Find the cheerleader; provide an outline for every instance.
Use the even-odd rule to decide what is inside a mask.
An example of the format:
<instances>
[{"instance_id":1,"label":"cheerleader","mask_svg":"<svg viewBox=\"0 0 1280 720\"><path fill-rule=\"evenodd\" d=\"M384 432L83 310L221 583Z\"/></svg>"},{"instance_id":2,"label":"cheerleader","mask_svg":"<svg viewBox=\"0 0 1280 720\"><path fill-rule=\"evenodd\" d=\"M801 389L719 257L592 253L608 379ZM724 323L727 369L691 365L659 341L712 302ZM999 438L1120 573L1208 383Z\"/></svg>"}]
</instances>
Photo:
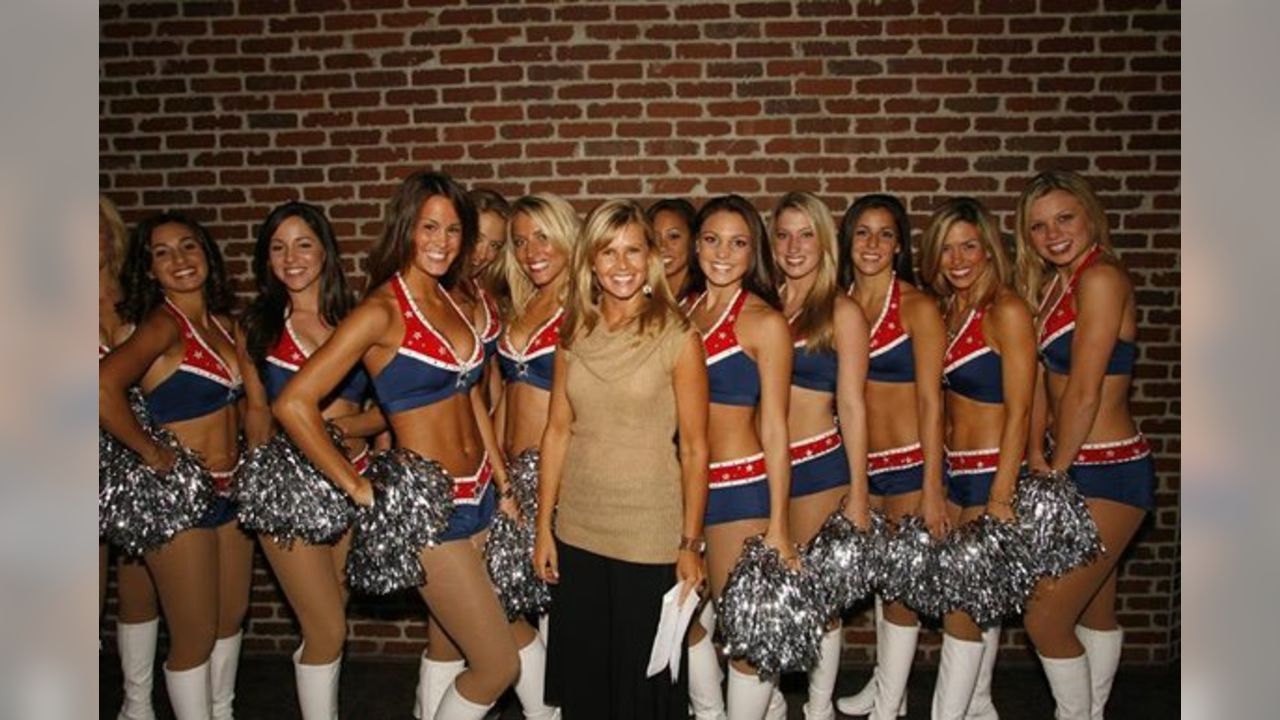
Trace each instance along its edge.
<instances>
[{"instance_id":1,"label":"cheerleader","mask_svg":"<svg viewBox=\"0 0 1280 720\"><path fill-rule=\"evenodd\" d=\"M976 199L959 197L942 205L933 215L923 238L921 250L921 282L942 299L950 341L945 355L947 481L951 522L958 527L985 513L1002 521L1014 521L1012 503L1023 462L1036 366L1034 331L1030 308L1011 288L1012 272L995 219ZM932 701L933 719L998 718L989 693L992 673L999 647L1000 625L982 629L964 611L946 614L938 677Z\"/></svg>"},{"instance_id":2,"label":"cheerleader","mask_svg":"<svg viewBox=\"0 0 1280 720\"><path fill-rule=\"evenodd\" d=\"M845 513L858 527L869 527L869 502L866 472L867 430L864 394L868 360L867 322L858 306L841 292L837 276L837 236L829 211L819 199L807 193L795 192L785 195L773 210L771 238L773 258L784 279L780 293L794 345L788 423L791 468L790 529L793 542L801 546L812 540L828 516L845 501ZM809 692L803 715L811 720L836 718L832 700L842 646L841 620L834 618L822 640L818 663L809 673Z\"/></svg>"},{"instance_id":3,"label":"cheerleader","mask_svg":"<svg viewBox=\"0 0 1280 720\"><path fill-rule=\"evenodd\" d=\"M495 419L495 429L505 458L514 459L527 452L536 452L546 422L552 364L562 318L568 266L579 224L571 205L557 196L544 194L521 197L510 208L510 243L501 264L507 269L508 277L502 284L510 289L512 313L494 341L503 384ZM545 666L545 642L524 618L510 623L520 658L521 672L515 688L526 718L550 718L556 715L543 701ZM465 664L448 638L433 621L428 627L428 648L420 666L420 681L427 704L425 717L430 717L432 704L438 702L437 688L447 687L449 680L463 669Z\"/></svg>"},{"instance_id":4,"label":"cheerleader","mask_svg":"<svg viewBox=\"0 0 1280 720\"><path fill-rule=\"evenodd\" d=\"M666 281L678 303L683 302L690 296L690 288L700 281L696 262L690 262L695 253L692 229L695 221L696 211L690 202L682 198L668 198L654 203L646 210L646 217L653 226L659 242Z\"/></svg>"},{"instance_id":5,"label":"cheerleader","mask_svg":"<svg viewBox=\"0 0 1280 720\"><path fill-rule=\"evenodd\" d=\"M200 457L212 475L219 498L196 527L177 533L168 543L147 553L144 559L157 588L170 633L170 651L164 667L169 697L178 718L231 718L243 618L247 609L252 569L252 541L236 524L230 484L238 461L238 401L241 390L230 318L231 294L225 278L222 257L206 230L193 220L177 214L162 214L144 220L135 230L124 266L126 296L120 307L123 319L138 326L134 333L100 362L100 424L158 472L168 471L176 461L172 450L153 441L135 419L126 399L126 388L140 384L152 419Z\"/></svg>"},{"instance_id":6,"label":"cheerleader","mask_svg":"<svg viewBox=\"0 0 1280 720\"><path fill-rule=\"evenodd\" d=\"M122 553L118 557L116 567L117 591L117 644L124 682L124 701L118 716L119 720L151 720L155 717L152 705L153 675L159 621L155 587L141 559L129 557ZM127 337L134 327L122 319L116 307L123 298L120 275L125 256L125 226L115 206L104 195L99 197L99 360ZM103 610L107 585L108 547L100 536L99 541L99 616Z\"/></svg>"},{"instance_id":7,"label":"cheerleader","mask_svg":"<svg viewBox=\"0 0 1280 720\"><path fill-rule=\"evenodd\" d=\"M476 208L478 220L478 237L467 263L469 270L468 279L456 284L450 293L480 334L485 350L485 367L483 379L486 405L491 413L496 409L502 393L502 381L497 365L497 346L502 327L502 318L509 313L509 289L505 278L506 258L505 253L507 226L511 211L508 202L494 190L476 189L467 193Z\"/></svg>"},{"instance_id":8,"label":"cheerleader","mask_svg":"<svg viewBox=\"0 0 1280 720\"><path fill-rule=\"evenodd\" d=\"M473 537L486 529L496 506L513 516L516 511L506 487L505 469L488 459L499 457L479 385L484 353L481 338L448 293L466 270L464 262L477 236L475 208L454 180L442 174L419 172L407 177L389 203L383 235L370 254L370 293L337 327L331 337L307 362L271 406L278 421L311 460L358 503L367 506L374 499L371 485L327 437L321 412L324 403L359 362L364 365L399 446L440 463L454 478L454 510L439 544L421 548L419 559L429 581L418 589L430 612L465 655L469 665L446 689L434 717L439 720L480 720L517 674L517 655L509 632L493 632L506 623Z\"/></svg>"},{"instance_id":9,"label":"cheerleader","mask_svg":"<svg viewBox=\"0 0 1280 720\"><path fill-rule=\"evenodd\" d=\"M910 226L902 203L890 195L867 195L857 201L844 215L839 231L840 279L870 324L870 356L866 388L868 440L867 471L872 508L882 509L891 521L908 514L920 515L935 537L942 538L949 528L942 474L943 446L943 410L941 380L946 338L941 316L933 300L914 287L910 246ZM919 627L916 613L900 602L876 602L877 665L871 681L856 695L839 699L836 706L842 713L886 718L905 714L906 687L915 653Z\"/></svg>"},{"instance_id":10,"label":"cheerleader","mask_svg":"<svg viewBox=\"0 0 1280 720\"><path fill-rule=\"evenodd\" d=\"M708 446L710 455L709 492L706 515L706 560L712 598L719 597L748 537L764 533L765 543L787 559L794 559L788 512L791 470L787 448L787 410L792 363L790 334L778 306L772 263L765 227L756 210L742 197L730 194L707 201L696 218L697 260L704 282L689 305L689 320L702 333L710 391ZM690 697L697 718L722 716L718 661L709 635L701 624L693 624L688 637ZM763 679L743 660L731 661L727 708L729 718L761 718L777 682Z\"/></svg>"},{"instance_id":11,"label":"cheerleader","mask_svg":"<svg viewBox=\"0 0 1280 720\"><path fill-rule=\"evenodd\" d=\"M259 229L252 264L258 295L245 313L238 342L239 362L246 389L245 434L250 449L265 444L274 432L270 405L310 355L323 345L354 304L343 273L338 245L332 227L320 207L293 201L273 209ZM299 704L304 719L327 720L336 715L341 656L346 634L344 573L350 535L348 531L331 543L309 544L296 539L259 535L261 547L282 587L301 628L302 644L293 655ZM368 388L368 376L359 367L342 380L325 404L321 414L345 434L349 457L357 467L367 464L368 453L365 438L380 432L385 424L378 410L362 411Z\"/></svg>"},{"instance_id":12,"label":"cheerleader","mask_svg":"<svg viewBox=\"0 0 1280 720\"><path fill-rule=\"evenodd\" d=\"M1108 219L1088 181L1069 171L1048 171L1031 179L1017 205L1017 276L1019 292L1038 306L1039 346L1043 369L1036 384L1027 457L1032 471L1068 472L1085 498L1106 549L1097 559L1054 580L1042 580L1026 610L1024 624L1048 676L1060 718L1102 718L1122 649L1123 634L1116 617L1117 561L1154 503L1154 465L1149 446L1131 416L1128 399L1136 358L1137 312L1132 281L1110 248Z\"/></svg>"}]
</instances>

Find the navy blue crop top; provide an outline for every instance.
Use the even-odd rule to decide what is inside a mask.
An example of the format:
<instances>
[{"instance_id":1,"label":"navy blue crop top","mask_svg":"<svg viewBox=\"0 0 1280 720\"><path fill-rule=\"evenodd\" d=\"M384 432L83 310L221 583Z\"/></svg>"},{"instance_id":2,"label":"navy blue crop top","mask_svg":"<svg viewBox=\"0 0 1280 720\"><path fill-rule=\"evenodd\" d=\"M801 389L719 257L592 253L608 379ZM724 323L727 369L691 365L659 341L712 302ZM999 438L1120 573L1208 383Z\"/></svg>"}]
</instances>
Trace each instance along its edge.
<instances>
[{"instance_id":1,"label":"navy blue crop top","mask_svg":"<svg viewBox=\"0 0 1280 720\"><path fill-rule=\"evenodd\" d=\"M708 371L710 403L737 406L755 406L760 402L761 386L757 365L754 360L747 355L739 342L735 330L735 324L748 297L740 288L720 317L703 336L703 341ZM689 307L690 314L705 297L705 293Z\"/></svg>"},{"instance_id":2,"label":"navy blue crop top","mask_svg":"<svg viewBox=\"0 0 1280 720\"><path fill-rule=\"evenodd\" d=\"M167 298L163 306L177 321L181 329L184 346L184 355L178 369L145 395L147 407L154 421L159 425L206 416L236 402L242 394L242 385L237 372L200 337L183 311ZM234 344L233 338L217 320L211 316L212 323L230 344Z\"/></svg>"},{"instance_id":3,"label":"navy blue crop top","mask_svg":"<svg viewBox=\"0 0 1280 720\"><path fill-rule=\"evenodd\" d=\"M1040 354L1044 365L1049 371L1059 374L1068 374L1071 366L1071 347L1076 320L1076 311L1072 302L1082 272L1093 264L1101 253L1101 248L1095 244L1074 274L1052 308L1047 312L1043 302L1038 313L1042 326L1039 343ZM1134 342L1117 338L1105 371L1106 375L1132 375L1136 361L1137 349ZM1061 277L1056 275L1046 294L1045 301L1052 295L1053 288Z\"/></svg>"},{"instance_id":4,"label":"navy blue crop top","mask_svg":"<svg viewBox=\"0 0 1280 720\"><path fill-rule=\"evenodd\" d=\"M999 356L987 342L981 327L987 308L975 308L970 310L964 324L948 346L944 360L944 383L948 389L968 399L983 403L998 404L1003 402L1002 364Z\"/></svg>"},{"instance_id":5,"label":"navy blue crop top","mask_svg":"<svg viewBox=\"0 0 1280 720\"><path fill-rule=\"evenodd\" d=\"M867 380L876 382L897 383L915 382L915 364L911 338L903 326L901 319L901 289L894 273L890 280L890 287L879 315L870 331L870 354Z\"/></svg>"},{"instance_id":6,"label":"navy blue crop top","mask_svg":"<svg viewBox=\"0 0 1280 720\"><path fill-rule=\"evenodd\" d=\"M279 396L285 385L299 370L310 354L304 350L293 329L290 320L286 319L283 330L278 340L268 353L262 368L261 377L267 393L268 399L272 401ZM330 396L358 403L362 402L366 396L369 384L368 375L362 367L356 366L348 374Z\"/></svg>"},{"instance_id":7,"label":"navy blue crop top","mask_svg":"<svg viewBox=\"0 0 1280 720\"><path fill-rule=\"evenodd\" d=\"M480 380L484 357L484 349L478 333L443 288L436 287L463 321L474 337L470 358L461 360L448 340L431 325L412 300L401 276L397 274L390 283L398 304L405 327L404 336L395 356L372 380L379 404L388 415L410 410L443 400L454 395L468 392Z\"/></svg>"},{"instance_id":8,"label":"navy blue crop top","mask_svg":"<svg viewBox=\"0 0 1280 720\"><path fill-rule=\"evenodd\" d=\"M817 391L832 393L836 390L838 371L838 356L833 350L819 351L808 351L805 337L793 340L793 365L791 385Z\"/></svg>"},{"instance_id":9,"label":"navy blue crop top","mask_svg":"<svg viewBox=\"0 0 1280 720\"><path fill-rule=\"evenodd\" d=\"M551 387L555 353L559 342L559 332L564 316L564 310L561 306L527 338L523 351L516 349L510 338L510 327L504 332L498 342L499 364L503 379L509 383L518 382L527 384L540 389L549 391Z\"/></svg>"}]
</instances>

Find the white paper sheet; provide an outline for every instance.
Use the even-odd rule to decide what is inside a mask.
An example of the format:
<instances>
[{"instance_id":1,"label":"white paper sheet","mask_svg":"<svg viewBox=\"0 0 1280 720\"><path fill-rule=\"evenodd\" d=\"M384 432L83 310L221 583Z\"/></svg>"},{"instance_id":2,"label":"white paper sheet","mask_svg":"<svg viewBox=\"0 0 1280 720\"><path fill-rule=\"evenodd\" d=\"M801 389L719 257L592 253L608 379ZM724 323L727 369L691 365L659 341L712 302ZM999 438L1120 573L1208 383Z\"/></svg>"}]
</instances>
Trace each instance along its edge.
<instances>
[{"instance_id":1,"label":"white paper sheet","mask_svg":"<svg viewBox=\"0 0 1280 720\"><path fill-rule=\"evenodd\" d=\"M647 669L647 677L652 677L669 666L673 684L678 679L680 668L680 658L686 630L698 605L699 597L696 592L690 591L685 598L683 603L678 602L682 584L678 581L663 597L662 610Z\"/></svg>"}]
</instances>

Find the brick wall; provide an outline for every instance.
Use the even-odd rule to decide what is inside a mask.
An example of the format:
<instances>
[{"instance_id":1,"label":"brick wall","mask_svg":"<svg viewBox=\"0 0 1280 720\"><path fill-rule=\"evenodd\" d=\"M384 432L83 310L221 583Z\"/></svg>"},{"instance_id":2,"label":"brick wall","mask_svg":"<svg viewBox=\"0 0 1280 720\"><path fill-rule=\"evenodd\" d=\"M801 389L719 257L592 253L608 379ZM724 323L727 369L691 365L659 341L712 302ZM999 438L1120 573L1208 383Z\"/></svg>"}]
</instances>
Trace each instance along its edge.
<instances>
[{"instance_id":1,"label":"brick wall","mask_svg":"<svg viewBox=\"0 0 1280 720\"><path fill-rule=\"evenodd\" d=\"M862 192L888 191L905 197L918 228L935 203L950 194L975 194L1001 215L1008 230L1017 193L1031 173L1049 167L1075 168L1095 180L1112 215L1114 238L1138 285L1141 355L1132 399L1160 465L1159 507L1124 566L1119 597L1131 661L1162 662L1172 654L1178 546L1180 417L1180 3L1121 0L913 0L787 2L445 3L391 0L246 0L242 2L104 2L100 6L100 185L131 221L162 208L185 208L207 223L221 241L239 288L247 291L253 227L273 204L296 197L326 206L339 231L350 270L360 275L386 196L405 173L428 165L513 197L533 190L561 193L584 210L602 198L743 193L765 210L785 190L817 192L839 214ZM412 596L352 602L352 647L355 652L416 653L422 637L420 604ZM294 625L269 574L260 562L249 624L253 649L290 650ZM864 615L849 624L847 660L864 660L872 639ZM1020 629L1006 637L1011 650L1026 645Z\"/></svg>"}]
</instances>

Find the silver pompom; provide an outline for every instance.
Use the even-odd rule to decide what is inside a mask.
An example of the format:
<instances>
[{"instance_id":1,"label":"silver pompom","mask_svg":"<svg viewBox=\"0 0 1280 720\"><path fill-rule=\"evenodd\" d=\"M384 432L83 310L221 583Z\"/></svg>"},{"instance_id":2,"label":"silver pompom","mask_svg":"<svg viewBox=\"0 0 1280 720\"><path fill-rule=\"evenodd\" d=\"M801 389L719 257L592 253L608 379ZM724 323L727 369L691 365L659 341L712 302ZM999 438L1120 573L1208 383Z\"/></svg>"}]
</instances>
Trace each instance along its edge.
<instances>
[{"instance_id":1,"label":"silver pompom","mask_svg":"<svg viewBox=\"0 0 1280 720\"><path fill-rule=\"evenodd\" d=\"M1020 479L1014 507L1020 526L1037 566L1037 574L1056 577L1092 560L1104 549L1095 523L1082 496L1069 476L1064 472L1050 474L1032 474Z\"/></svg>"},{"instance_id":2,"label":"silver pompom","mask_svg":"<svg viewBox=\"0 0 1280 720\"><path fill-rule=\"evenodd\" d=\"M285 433L279 433L266 443L250 451L237 474L238 494L238 517L242 526L249 531L271 536L278 542L290 544L296 539L308 544L332 543L348 529L355 516L354 506L349 497L322 473L291 440ZM329 430L331 439L337 447L345 452L340 431L330 423Z\"/></svg>"},{"instance_id":3,"label":"silver pompom","mask_svg":"<svg viewBox=\"0 0 1280 720\"><path fill-rule=\"evenodd\" d=\"M372 507L357 507L352 544L347 563L347 575L351 587L375 594L387 594L401 589L422 586L427 581L419 557L422 548L438 543L453 511L453 480L439 464L403 447L374 453L366 474L375 493Z\"/></svg>"},{"instance_id":4,"label":"silver pompom","mask_svg":"<svg viewBox=\"0 0 1280 720\"><path fill-rule=\"evenodd\" d=\"M160 475L144 463L138 454L122 446L108 458L105 469L100 458L100 471L107 477L99 492L99 533L128 554L137 556L158 547L172 539L177 533L195 526L210 509L215 499L212 478L193 452L181 445L173 434L164 429L148 428L153 439L171 449L176 455L175 465L167 473Z\"/></svg>"},{"instance_id":5,"label":"silver pompom","mask_svg":"<svg viewBox=\"0 0 1280 720\"><path fill-rule=\"evenodd\" d=\"M881 595L887 600L901 601L920 614L937 617L952 609L955 599L950 593L950 580L940 558L941 541L935 540L919 516L907 515L898 519L886 543L879 582Z\"/></svg>"},{"instance_id":6,"label":"silver pompom","mask_svg":"<svg viewBox=\"0 0 1280 720\"><path fill-rule=\"evenodd\" d=\"M816 663L828 613L813 573L805 568L793 569L784 562L776 550L765 545L762 536L757 535L746 540L742 552L717 603L717 614L725 642L725 650L730 657L744 659L766 678L788 671L806 671Z\"/></svg>"},{"instance_id":7,"label":"silver pompom","mask_svg":"<svg viewBox=\"0 0 1280 720\"><path fill-rule=\"evenodd\" d=\"M872 591L876 586L885 539L886 525L883 515L878 512L871 512L871 527L860 531L845 515L842 509L837 509L826 520L818 533L803 550L802 555L806 566L815 576L820 594L821 604L827 609L828 617L837 617Z\"/></svg>"},{"instance_id":8,"label":"silver pompom","mask_svg":"<svg viewBox=\"0 0 1280 720\"><path fill-rule=\"evenodd\" d=\"M508 464L508 482L524 520L522 525L501 512L496 513L483 549L489 573L509 620L522 615L535 615L544 613L550 607L551 599L549 588L535 573L532 559L537 509L537 472L539 456L537 449L527 449Z\"/></svg>"},{"instance_id":9,"label":"silver pompom","mask_svg":"<svg viewBox=\"0 0 1280 720\"><path fill-rule=\"evenodd\" d=\"M1020 613L1038 578L1036 563L1016 523L1002 521L985 514L953 531L940 547L940 561L946 572L955 609L963 610L979 625L986 626L1006 615Z\"/></svg>"}]
</instances>

